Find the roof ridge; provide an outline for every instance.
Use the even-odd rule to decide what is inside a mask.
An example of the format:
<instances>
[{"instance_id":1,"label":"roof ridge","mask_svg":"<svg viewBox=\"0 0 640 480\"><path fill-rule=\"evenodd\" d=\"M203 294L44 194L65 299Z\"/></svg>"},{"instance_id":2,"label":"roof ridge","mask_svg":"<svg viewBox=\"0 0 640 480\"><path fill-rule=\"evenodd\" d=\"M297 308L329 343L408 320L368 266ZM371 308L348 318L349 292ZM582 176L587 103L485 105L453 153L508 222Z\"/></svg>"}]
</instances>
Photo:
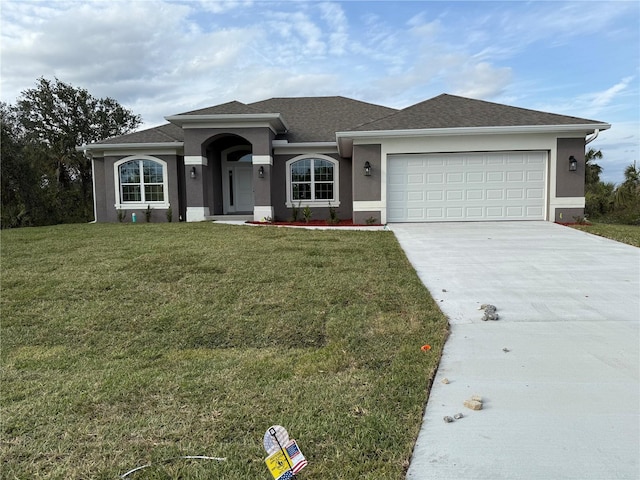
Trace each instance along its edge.
<instances>
[{"instance_id":1,"label":"roof ridge","mask_svg":"<svg viewBox=\"0 0 640 480\"><path fill-rule=\"evenodd\" d=\"M542 113L550 115L559 116L567 118L573 118L579 120L590 120L580 117L541 110L539 110L495 102L457 95L443 93L425 101L433 100L440 97L449 97L469 101L482 103L494 105L500 107L506 107L523 111L531 112L537 114ZM419 102L417 105L424 102Z\"/></svg>"}]
</instances>

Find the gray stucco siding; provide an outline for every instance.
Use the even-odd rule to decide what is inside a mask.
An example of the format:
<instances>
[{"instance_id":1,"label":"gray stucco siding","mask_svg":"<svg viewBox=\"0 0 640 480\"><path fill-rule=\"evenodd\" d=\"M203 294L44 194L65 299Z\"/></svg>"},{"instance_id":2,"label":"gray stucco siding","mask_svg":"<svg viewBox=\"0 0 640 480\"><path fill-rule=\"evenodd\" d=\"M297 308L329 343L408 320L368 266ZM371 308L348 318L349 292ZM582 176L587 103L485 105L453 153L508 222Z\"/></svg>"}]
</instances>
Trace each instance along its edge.
<instances>
[{"instance_id":1,"label":"gray stucco siding","mask_svg":"<svg viewBox=\"0 0 640 480\"><path fill-rule=\"evenodd\" d=\"M381 211L360 211L353 213L353 220L354 224L362 225L366 225L369 219L375 219L374 224L380 224L381 220Z\"/></svg>"},{"instance_id":2,"label":"gray stucco siding","mask_svg":"<svg viewBox=\"0 0 640 480\"><path fill-rule=\"evenodd\" d=\"M584 218L584 208L557 208L555 211L555 216L554 221L560 223L576 223Z\"/></svg>"},{"instance_id":3,"label":"gray stucco siding","mask_svg":"<svg viewBox=\"0 0 640 480\"><path fill-rule=\"evenodd\" d=\"M353 150L353 169L354 173L353 180L353 201L377 201L381 200L381 184L382 180L381 175L381 145L376 144L370 145L354 145ZM367 160L371 166L371 176L365 176L364 171L364 167Z\"/></svg>"},{"instance_id":4,"label":"gray stucco siding","mask_svg":"<svg viewBox=\"0 0 640 480\"><path fill-rule=\"evenodd\" d=\"M116 207L116 178L114 168L116 163L125 158L135 156L129 154L118 156L106 156L100 159L95 159L96 183L96 222L118 222L118 217ZM168 200L173 216L173 221L177 221L181 214L180 209L179 171L182 167L182 157L175 155L154 155L146 153L140 155L154 157L167 163L167 178ZM125 221L131 222L131 213L136 212L138 222L145 222L144 212L146 207L122 206L127 213ZM163 222L167 221L166 215L167 209L152 209L151 221ZM102 175L102 182L97 176ZM100 163L103 168L97 168Z\"/></svg>"},{"instance_id":5,"label":"gray stucco siding","mask_svg":"<svg viewBox=\"0 0 640 480\"><path fill-rule=\"evenodd\" d=\"M270 170L271 197L275 220L282 221L286 221L290 219L292 215L292 208L287 207L286 202L286 191L287 187L286 182L287 175L286 168L286 161L301 155L297 154L279 155L274 156L273 166ZM324 154L322 155L331 157L339 162L339 198L340 204L336 209L337 216L341 219L348 219L352 218L352 187L351 160L341 157L337 154ZM329 207L311 207L313 212L312 219L320 220L329 218ZM307 155L313 157L315 153L311 152Z\"/></svg>"},{"instance_id":6,"label":"gray stucco siding","mask_svg":"<svg viewBox=\"0 0 640 480\"><path fill-rule=\"evenodd\" d=\"M557 159L556 182L556 197L584 197L585 189L585 142L584 138L557 138ZM569 171L569 156L574 156L577 161L577 171Z\"/></svg>"},{"instance_id":7,"label":"gray stucco siding","mask_svg":"<svg viewBox=\"0 0 640 480\"><path fill-rule=\"evenodd\" d=\"M227 135L236 135L245 139L252 145L252 151L253 155L271 155L271 142L275 136L273 132L268 128L264 127L248 127L246 128L186 128L184 131L184 152L185 156L201 156L206 157L208 148L212 142L216 141L217 137L221 138Z\"/></svg>"},{"instance_id":8,"label":"gray stucco siding","mask_svg":"<svg viewBox=\"0 0 640 480\"><path fill-rule=\"evenodd\" d=\"M107 221L106 195L105 194L106 190L105 165L104 157L94 157L93 161L94 205L94 220L97 222L103 222Z\"/></svg>"}]
</instances>

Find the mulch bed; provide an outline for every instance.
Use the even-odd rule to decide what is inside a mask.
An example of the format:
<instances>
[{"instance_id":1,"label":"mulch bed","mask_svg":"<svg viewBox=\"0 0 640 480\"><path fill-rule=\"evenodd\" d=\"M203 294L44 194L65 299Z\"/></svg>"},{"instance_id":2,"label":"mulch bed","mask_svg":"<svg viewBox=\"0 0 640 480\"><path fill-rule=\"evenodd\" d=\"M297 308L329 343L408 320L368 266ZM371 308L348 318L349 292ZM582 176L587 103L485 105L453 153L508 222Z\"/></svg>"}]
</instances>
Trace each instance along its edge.
<instances>
[{"instance_id":1,"label":"mulch bed","mask_svg":"<svg viewBox=\"0 0 640 480\"><path fill-rule=\"evenodd\" d=\"M383 224L357 224L350 220L341 220L335 224L331 224L325 220L310 220L307 222L303 221L291 222L281 221L267 222L263 222L251 221L246 223L258 225L265 225L288 226L301 226L303 227L314 226L347 227L352 227L356 226L360 227L375 226L380 226Z\"/></svg>"}]
</instances>

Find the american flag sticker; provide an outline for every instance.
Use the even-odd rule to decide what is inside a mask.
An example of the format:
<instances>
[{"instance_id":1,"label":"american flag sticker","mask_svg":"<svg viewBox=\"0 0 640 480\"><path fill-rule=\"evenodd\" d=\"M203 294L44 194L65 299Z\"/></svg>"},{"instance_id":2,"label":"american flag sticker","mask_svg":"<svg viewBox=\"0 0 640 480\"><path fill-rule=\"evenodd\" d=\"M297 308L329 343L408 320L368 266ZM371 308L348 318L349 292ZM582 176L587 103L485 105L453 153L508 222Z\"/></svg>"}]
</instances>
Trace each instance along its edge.
<instances>
[{"instance_id":1,"label":"american flag sticker","mask_svg":"<svg viewBox=\"0 0 640 480\"><path fill-rule=\"evenodd\" d=\"M308 463L307 461L301 452L295 440L290 440L285 446L284 448L286 452L292 463L291 471L296 474L305 467Z\"/></svg>"},{"instance_id":2,"label":"american flag sticker","mask_svg":"<svg viewBox=\"0 0 640 480\"><path fill-rule=\"evenodd\" d=\"M293 480L294 478L294 473L291 471L287 471L281 475L277 480Z\"/></svg>"}]
</instances>

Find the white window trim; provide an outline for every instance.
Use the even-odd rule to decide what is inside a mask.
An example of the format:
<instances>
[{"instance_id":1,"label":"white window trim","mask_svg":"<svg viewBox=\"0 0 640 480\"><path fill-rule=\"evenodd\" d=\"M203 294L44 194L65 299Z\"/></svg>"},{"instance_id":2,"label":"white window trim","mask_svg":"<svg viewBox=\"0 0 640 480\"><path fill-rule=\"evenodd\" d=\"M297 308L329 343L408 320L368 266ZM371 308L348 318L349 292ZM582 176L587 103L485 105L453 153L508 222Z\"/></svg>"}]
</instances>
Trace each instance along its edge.
<instances>
[{"instance_id":1,"label":"white window trim","mask_svg":"<svg viewBox=\"0 0 640 480\"><path fill-rule=\"evenodd\" d=\"M155 209L166 209L170 208L168 186L168 172L167 163L163 160L156 157L145 155L134 155L123 158L114 163L114 179L115 197L116 201L114 205L116 209L145 210L148 208ZM132 160L149 160L157 163L162 166L163 178L163 185L164 201L134 202L122 202L121 199L120 185L119 166Z\"/></svg>"},{"instance_id":2,"label":"white window trim","mask_svg":"<svg viewBox=\"0 0 640 480\"><path fill-rule=\"evenodd\" d=\"M340 205L339 196L339 161L326 155L318 154L303 154L290 159L286 163L286 205L288 208L297 207L337 207ZM292 200L291 164L300 160L309 159L318 159L325 160L331 163L334 168L334 176L333 181L334 187L333 191L334 195L334 199L330 200Z\"/></svg>"}]
</instances>

